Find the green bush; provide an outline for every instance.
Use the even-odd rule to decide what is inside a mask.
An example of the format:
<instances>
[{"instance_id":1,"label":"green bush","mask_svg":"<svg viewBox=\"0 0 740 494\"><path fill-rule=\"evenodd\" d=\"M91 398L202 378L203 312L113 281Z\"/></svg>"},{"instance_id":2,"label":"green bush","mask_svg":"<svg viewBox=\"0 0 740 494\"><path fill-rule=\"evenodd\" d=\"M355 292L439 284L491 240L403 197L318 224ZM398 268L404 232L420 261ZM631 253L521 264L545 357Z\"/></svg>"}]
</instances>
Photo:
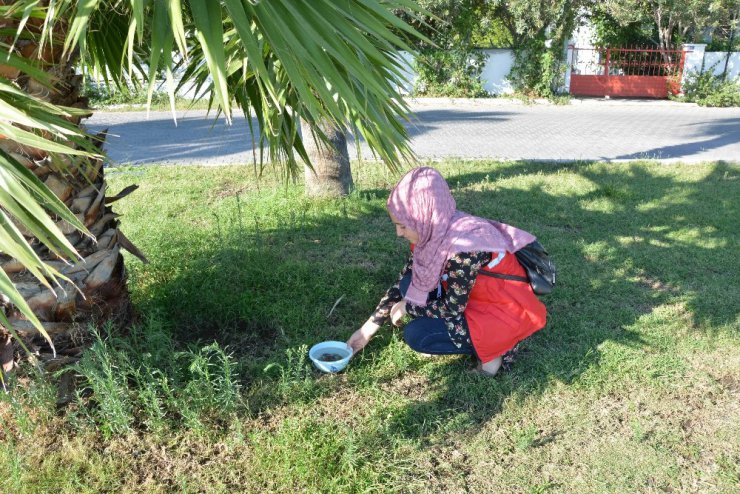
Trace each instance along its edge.
<instances>
[{"instance_id":1,"label":"green bush","mask_svg":"<svg viewBox=\"0 0 740 494\"><path fill-rule=\"evenodd\" d=\"M684 83L683 88L684 95L682 101L694 102L702 106L717 107L733 107L740 106L740 85L737 81L731 80L722 80L722 78L713 74L711 70L706 72L695 72L688 75Z\"/></svg>"},{"instance_id":2,"label":"green bush","mask_svg":"<svg viewBox=\"0 0 740 494\"><path fill-rule=\"evenodd\" d=\"M486 58L485 54L476 51L472 38L481 39L475 35L478 24L490 6L478 0L420 0L416 2L429 14L422 17L410 16L404 11L398 12L399 16L428 38L431 43L417 41L414 46L418 53L413 66L418 76L413 89L415 95L421 96L462 97L478 97L487 96L480 78Z\"/></svg>"},{"instance_id":3,"label":"green bush","mask_svg":"<svg viewBox=\"0 0 740 494\"><path fill-rule=\"evenodd\" d=\"M714 91L698 102L701 106L718 107L735 107L740 106L740 85L732 81L725 81L719 83Z\"/></svg>"},{"instance_id":4,"label":"green bush","mask_svg":"<svg viewBox=\"0 0 740 494\"><path fill-rule=\"evenodd\" d=\"M77 401L82 405L79 410L79 415L98 425L100 430L105 437L129 432L134 419L132 398L127 382L127 374L133 366L126 354L115 349L95 331L95 340L93 344L84 354L81 360L72 368L77 374L81 384L77 391Z\"/></svg>"},{"instance_id":5,"label":"green bush","mask_svg":"<svg viewBox=\"0 0 740 494\"><path fill-rule=\"evenodd\" d=\"M125 86L119 89L109 87L103 83L87 81L84 86L82 95L88 97L90 106L94 108L116 105L142 105L147 103L147 93L145 89ZM168 94L164 91L154 91L152 98L152 105L168 105L169 101Z\"/></svg>"},{"instance_id":6,"label":"green bush","mask_svg":"<svg viewBox=\"0 0 740 494\"><path fill-rule=\"evenodd\" d=\"M515 91L528 97L556 98L564 84L566 65L555 49L547 47L544 38L530 40L523 46L516 49L514 55L514 62L509 76Z\"/></svg>"},{"instance_id":7,"label":"green bush","mask_svg":"<svg viewBox=\"0 0 740 494\"><path fill-rule=\"evenodd\" d=\"M483 97L488 96L480 77L487 57L484 53L476 52L466 49L453 49L449 50L422 50L415 61L415 67L418 77L414 87L414 94L419 96L446 97Z\"/></svg>"}]
</instances>

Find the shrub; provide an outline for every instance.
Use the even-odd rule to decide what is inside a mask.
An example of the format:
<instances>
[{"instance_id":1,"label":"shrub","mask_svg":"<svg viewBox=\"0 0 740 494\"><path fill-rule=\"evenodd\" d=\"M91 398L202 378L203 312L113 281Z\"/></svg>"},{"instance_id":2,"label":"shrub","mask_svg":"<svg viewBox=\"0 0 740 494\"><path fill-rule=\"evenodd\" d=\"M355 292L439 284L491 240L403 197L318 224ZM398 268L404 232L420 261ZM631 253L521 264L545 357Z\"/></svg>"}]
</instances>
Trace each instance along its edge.
<instances>
[{"instance_id":1,"label":"shrub","mask_svg":"<svg viewBox=\"0 0 740 494\"><path fill-rule=\"evenodd\" d=\"M206 422L224 421L241 406L241 386L234 358L215 342L202 346L194 346L184 351L176 351L171 333L156 319L152 318L143 327L133 327L127 337L111 336L105 338L94 330L94 343L72 369L78 375L78 388L74 421L82 418L85 422L95 424L105 437L123 434L141 426L149 430L157 430L183 423L189 429L201 429Z\"/></svg>"},{"instance_id":2,"label":"shrub","mask_svg":"<svg viewBox=\"0 0 740 494\"><path fill-rule=\"evenodd\" d=\"M481 19L490 8L488 4L475 0L420 0L416 2L429 14L422 17L410 16L404 11L399 11L398 15L429 39L432 43L416 41L415 45L418 55L413 66L418 76L414 88L414 94L422 96L475 97L488 96L480 79L486 55L475 50L473 38L480 39L474 35Z\"/></svg>"},{"instance_id":3,"label":"shrub","mask_svg":"<svg viewBox=\"0 0 740 494\"><path fill-rule=\"evenodd\" d=\"M134 419L131 395L127 382L127 375L131 368L131 363L126 354L116 349L95 330L95 340L93 344L83 355L82 359L72 368L78 375L81 385L77 392L77 399L79 403L84 404L80 409L80 414L87 417L91 421L96 423L105 437L129 432Z\"/></svg>"},{"instance_id":4,"label":"shrub","mask_svg":"<svg viewBox=\"0 0 740 494\"><path fill-rule=\"evenodd\" d=\"M702 106L717 107L727 107L740 106L740 85L738 81L730 80L723 81L721 77L714 75L711 70L706 72L696 72L692 73L687 76L683 86L684 95L682 101L694 102Z\"/></svg>"},{"instance_id":5,"label":"shrub","mask_svg":"<svg viewBox=\"0 0 740 494\"><path fill-rule=\"evenodd\" d=\"M415 62L415 66L418 76L414 89L415 94L421 96L467 97L483 97L488 95L484 88L480 77L487 57L484 53L476 52L466 49L453 49L449 50L424 50L420 52Z\"/></svg>"},{"instance_id":6,"label":"shrub","mask_svg":"<svg viewBox=\"0 0 740 494\"><path fill-rule=\"evenodd\" d=\"M91 107L97 108L114 105L142 105L147 103L147 93L145 89L125 86L119 89L108 87L105 84L91 81L87 81L83 89L82 94L88 98ZM163 104L169 104L169 99L167 93L163 91L154 91L152 98L152 105Z\"/></svg>"},{"instance_id":7,"label":"shrub","mask_svg":"<svg viewBox=\"0 0 740 494\"><path fill-rule=\"evenodd\" d=\"M515 57L509 78L516 92L523 94L529 97L538 97L553 98L560 93L564 85L566 65L559 54L555 49L547 47L544 39L532 39L515 50Z\"/></svg>"},{"instance_id":8,"label":"shrub","mask_svg":"<svg viewBox=\"0 0 740 494\"><path fill-rule=\"evenodd\" d=\"M701 106L718 107L735 107L740 106L740 85L733 81L725 81L719 83L716 87L716 89L698 102Z\"/></svg>"}]
</instances>

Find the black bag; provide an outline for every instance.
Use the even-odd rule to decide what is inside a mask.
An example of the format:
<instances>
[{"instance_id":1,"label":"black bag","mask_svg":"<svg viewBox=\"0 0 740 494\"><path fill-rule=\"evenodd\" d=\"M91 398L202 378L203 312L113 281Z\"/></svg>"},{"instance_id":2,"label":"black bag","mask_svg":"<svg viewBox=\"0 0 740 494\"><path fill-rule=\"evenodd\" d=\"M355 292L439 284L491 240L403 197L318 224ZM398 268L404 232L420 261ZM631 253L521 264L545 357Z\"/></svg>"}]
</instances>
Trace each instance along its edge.
<instances>
[{"instance_id":1,"label":"black bag","mask_svg":"<svg viewBox=\"0 0 740 494\"><path fill-rule=\"evenodd\" d=\"M527 278L511 275L479 271L479 273L498 278L525 282L529 282L535 294L540 295L545 295L551 293L555 284L557 271L547 252L544 248L538 241L534 241L516 252L515 254L520 264L524 269L527 274Z\"/></svg>"}]
</instances>

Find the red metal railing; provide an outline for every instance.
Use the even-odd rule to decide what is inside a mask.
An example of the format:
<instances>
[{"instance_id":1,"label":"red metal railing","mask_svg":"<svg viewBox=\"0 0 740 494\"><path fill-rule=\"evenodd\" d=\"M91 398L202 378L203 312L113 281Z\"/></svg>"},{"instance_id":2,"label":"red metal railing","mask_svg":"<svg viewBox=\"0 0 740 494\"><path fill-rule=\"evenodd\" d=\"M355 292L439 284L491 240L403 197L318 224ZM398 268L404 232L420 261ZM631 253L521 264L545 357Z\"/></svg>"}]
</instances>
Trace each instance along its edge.
<instances>
[{"instance_id":1,"label":"red metal railing","mask_svg":"<svg viewBox=\"0 0 740 494\"><path fill-rule=\"evenodd\" d=\"M671 77L681 75L685 56L684 50L664 50L638 47L630 48L578 48L572 47L571 72L581 75L609 75L613 76L632 75Z\"/></svg>"},{"instance_id":2,"label":"red metal railing","mask_svg":"<svg viewBox=\"0 0 740 494\"><path fill-rule=\"evenodd\" d=\"M579 48L571 47L571 93L578 95L605 96L655 97L666 98L669 91L674 93L678 91L677 85L681 78L686 53L681 50L664 50L640 47L624 48Z\"/></svg>"}]
</instances>

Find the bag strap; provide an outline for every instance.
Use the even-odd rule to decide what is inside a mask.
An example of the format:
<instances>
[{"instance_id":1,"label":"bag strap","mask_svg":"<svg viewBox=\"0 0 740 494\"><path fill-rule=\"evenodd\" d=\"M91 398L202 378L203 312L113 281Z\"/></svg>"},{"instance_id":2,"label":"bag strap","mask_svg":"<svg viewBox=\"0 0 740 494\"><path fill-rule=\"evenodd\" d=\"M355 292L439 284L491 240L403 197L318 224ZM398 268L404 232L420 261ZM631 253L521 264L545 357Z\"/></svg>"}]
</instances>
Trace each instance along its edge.
<instances>
[{"instance_id":1,"label":"bag strap","mask_svg":"<svg viewBox=\"0 0 740 494\"><path fill-rule=\"evenodd\" d=\"M522 277L514 275L510 275L498 273L494 273L482 270L479 270L478 273L483 275L492 277L497 278L509 280L529 283L529 279L526 277Z\"/></svg>"}]
</instances>

